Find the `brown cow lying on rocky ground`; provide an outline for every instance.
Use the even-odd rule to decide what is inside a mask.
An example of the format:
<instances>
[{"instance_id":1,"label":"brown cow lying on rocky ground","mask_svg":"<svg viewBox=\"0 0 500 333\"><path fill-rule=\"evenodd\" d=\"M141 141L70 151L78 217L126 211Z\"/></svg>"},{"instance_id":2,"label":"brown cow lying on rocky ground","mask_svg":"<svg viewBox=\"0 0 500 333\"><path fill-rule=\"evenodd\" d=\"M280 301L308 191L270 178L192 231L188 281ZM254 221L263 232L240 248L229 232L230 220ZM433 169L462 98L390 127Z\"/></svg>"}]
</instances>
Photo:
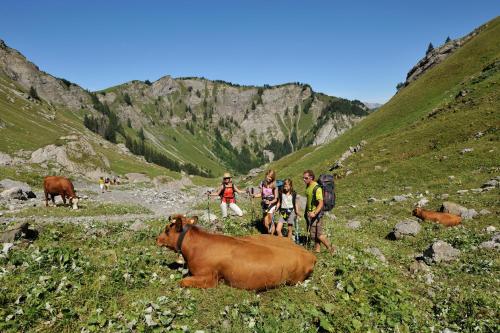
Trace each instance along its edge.
<instances>
[{"instance_id":1,"label":"brown cow lying on rocky ground","mask_svg":"<svg viewBox=\"0 0 500 333\"><path fill-rule=\"evenodd\" d=\"M460 224L462 220L460 216L455 215L447 213L438 212L425 210L417 207L413 210L412 214L417 217L423 220L428 220L436 222L448 227L452 226L456 226Z\"/></svg>"},{"instance_id":2,"label":"brown cow lying on rocky ground","mask_svg":"<svg viewBox=\"0 0 500 333\"><path fill-rule=\"evenodd\" d=\"M194 225L197 221L197 217L188 218L181 215L174 215L169 218L170 222L156 240L157 246L165 246L175 251L181 252L187 263L191 276L182 279L180 283L181 287L213 288L222 280L231 287L250 290L264 290L282 285L293 285L304 280L312 273L316 260L315 256L289 240L268 235L248 236L239 238L209 233Z\"/></svg>"},{"instance_id":3,"label":"brown cow lying on rocky ground","mask_svg":"<svg viewBox=\"0 0 500 333\"><path fill-rule=\"evenodd\" d=\"M62 199L64 204L66 204L66 198L68 198L69 202L73 209L78 209L78 198L75 193L74 187L70 180L66 178L57 176L48 176L44 178L44 190L45 196L46 206L48 206L48 200L50 196L54 206L55 204L54 196L60 195Z\"/></svg>"}]
</instances>

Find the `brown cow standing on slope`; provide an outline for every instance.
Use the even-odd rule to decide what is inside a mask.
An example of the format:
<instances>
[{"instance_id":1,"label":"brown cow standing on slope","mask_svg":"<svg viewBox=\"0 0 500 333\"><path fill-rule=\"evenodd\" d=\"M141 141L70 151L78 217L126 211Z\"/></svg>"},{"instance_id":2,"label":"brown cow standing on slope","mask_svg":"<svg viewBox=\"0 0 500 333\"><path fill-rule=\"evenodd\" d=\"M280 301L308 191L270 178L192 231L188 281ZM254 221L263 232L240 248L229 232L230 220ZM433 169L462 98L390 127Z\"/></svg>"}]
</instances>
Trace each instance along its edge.
<instances>
[{"instance_id":1,"label":"brown cow standing on slope","mask_svg":"<svg viewBox=\"0 0 500 333\"><path fill-rule=\"evenodd\" d=\"M417 207L413 210L412 214L417 217L423 220L428 220L436 222L448 227L453 226L458 226L461 222L461 218L460 216L447 213L438 212L425 210Z\"/></svg>"},{"instance_id":2,"label":"brown cow standing on slope","mask_svg":"<svg viewBox=\"0 0 500 333\"><path fill-rule=\"evenodd\" d=\"M217 286L220 280L235 288L251 290L264 290L286 284L293 285L304 280L312 273L316 260L315 256L291 241L281 242L276 242L276 237L263 235L259 236L250 236L239 238L209 233L194 225L197 221L197 217L188 218L181 215L170 216L171 222L157 238L156 242L158 246L165 246L173 250L181 252L187 263L191 276L182 279L180 283L181 287L213 288Z\"/></svg>"},{"instance_id":3,"label":"brown cow standing on slope","mask_svg":"<svg viewBox=\"0 0 500 333\"><path fill-rule=\"evenodd\" d=\"M70 180L66 178L57 176L48 176L44 178L44 189L46 205L47 207L48 205L49 194L55 206L54 196L60 195L62 199L64 204L66 204L66 198L68 198L69 202L73 209L78 209L78 198L75 193L74 187Z\"/></svg>"}]
</instances>

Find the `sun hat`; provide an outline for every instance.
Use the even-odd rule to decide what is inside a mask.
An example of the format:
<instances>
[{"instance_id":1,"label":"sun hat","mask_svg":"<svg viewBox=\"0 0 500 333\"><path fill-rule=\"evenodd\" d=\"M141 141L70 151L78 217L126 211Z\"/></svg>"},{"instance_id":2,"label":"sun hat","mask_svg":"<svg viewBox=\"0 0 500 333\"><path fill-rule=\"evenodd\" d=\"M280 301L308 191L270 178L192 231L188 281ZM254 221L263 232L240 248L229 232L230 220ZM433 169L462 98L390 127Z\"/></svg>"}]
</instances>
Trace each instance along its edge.
<instances>
[{"instance_id":1,"label":"sun hat","mask_svg":"<svg viewBox=\"0 0 500 333\"><path fill-rule=\"evenodd\" d=\"M226 172L223 174L223 178L232 178L230 173Z\"/></svg>"}]
</instances>

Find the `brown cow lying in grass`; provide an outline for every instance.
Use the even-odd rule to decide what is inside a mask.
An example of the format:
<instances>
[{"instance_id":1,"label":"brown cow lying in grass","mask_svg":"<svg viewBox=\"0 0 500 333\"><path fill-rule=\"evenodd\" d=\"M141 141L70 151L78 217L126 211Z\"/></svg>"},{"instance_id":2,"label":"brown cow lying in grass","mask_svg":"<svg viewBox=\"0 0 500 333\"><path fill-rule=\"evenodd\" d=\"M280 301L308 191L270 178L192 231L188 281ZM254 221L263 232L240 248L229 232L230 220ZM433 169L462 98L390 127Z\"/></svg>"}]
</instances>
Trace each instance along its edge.
<instances>
[{"instance_id":1,"label":"brown cow lying in grass","mask_svg":"<svg viewBox=\"0 0 500 333\"><path fill-rule=\"evenodd\" d=\"M458 226L461 222L461 217L459 216L447 213L438 212L425 210L421 208L415 208L412 213L414 217L415 216L423 220L428 220L436 222L448 227L453 226Z\"/></svg>"},{"instance_id":2,"label":"brown cow lying in grass","mask_svg":"<svg viewBox=\"0 0 500 333\"><path fill-rule=\"evenodd\" d=\"M46 206L48 206L48 201L50 197L55 206L54 196L60 195L62 199L64 204L66 204L66 198L68 198L69 202L73 209L78 209L78 198L75 192L74 187L70 180L64 177L54 176L46 176L44 179L44 192L45 196Z\"/></svg>"},{"instance_id":3,"label":"brown cow lying in grass","mask_svg":"<svg viewBox=\"0 0 500 333\"><path fill-rule=\"evenodd\" d=\"M188 218L181 215L174 215L169 218L170 223L157 238L156 242L158 246L165 246L175 251L181 252L187 263L191 276L182 279L180 283L181 287L213 288L222 280L232 287L250 290L264 290L286 284L293 285L304 280L312 273L316 260L315 256L289 240L267 235L249 236L239 238L209 233L194 225L197 221L197 217Z\"/></svg>"}]
</instances>

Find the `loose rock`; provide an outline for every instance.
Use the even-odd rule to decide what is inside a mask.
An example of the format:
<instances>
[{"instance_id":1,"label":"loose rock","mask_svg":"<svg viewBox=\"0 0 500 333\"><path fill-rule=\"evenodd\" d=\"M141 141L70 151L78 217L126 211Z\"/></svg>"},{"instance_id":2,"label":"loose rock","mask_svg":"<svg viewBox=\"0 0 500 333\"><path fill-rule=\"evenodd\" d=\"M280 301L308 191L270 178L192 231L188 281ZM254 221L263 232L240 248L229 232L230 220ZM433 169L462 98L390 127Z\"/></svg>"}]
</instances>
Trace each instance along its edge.
<instances>
[{"instance_id":1,"label":"loose rock","mask_svg":"<svg viewBox=\"0 0 500 333\"><path fill-rule=\"evenodd\" d=\"M420 224L417 221L408 219L397 223L393 230L388 236L389 239L398 240L402 239L406 236L414 236L418 234L420 232L421 228Z\"/></svg>"},{"instance_id":2,"label":"loose rock","mask_svg":"<svg viewBox=\"0 0 500 333\"><path fill-rule=\"evenodd\" d=\"M483 210L480 210L479 214L485 216L483 215L488 215L492 213L490 211L486 209L481 209Z\"/></svg>"},{"instance_id":3,"label":"loose rock","mask_svg":"<svg viewBox=\"0 0 500 333\"><path fill-rule=\"evenodd\" d=\"M439 211L443 212L461 216L464 219L471 219L477 216L477 212L473 209L467 209L467 208L452 202L446 202L448 201L444 202L443 203Z\"/></svg>"},{"instance_id":4,"label":"loose rock","mask_svg":"<svg viewBox=\"0 0 500 333\"><path fill-rule=\"evenodd\" d=\"M7 255L9 251L14 245L13 243L3 243L3 247L2 252L6 255Z\"/></svg>"},{"instance_id":5,"label":"loose rock","mask_svg":"<svg viewBox=\"0 0 500 333\"><path fill-rule=\"evenodd\" d=\"M359 221L355 220L349 220L346 226L351 229L356 230L360 228L361 227L361 223Z\"/></svg>"},{"instance_id":6,"label":"loose rock","mask_svg":"<svg viewBox=\"0 0 500 333\"><path fill-rule=\"evenodd\" d=\"M29 225L27 222L22 222L17 224L3 232L0 232L0 242L5 243L11 243L18 239L22 237L23 234L27 234Z\"/></svg>"},{"instance_id":7,"label":"loose rock","mask_svg":"<svg viewBox=\"0 0 500 333\"><path fill-rule=\"evenodd\" d=\"M460 253L460 251L454 248L449 244L440 240L435 242L426 249L423 254L425 262L428 264L438 263L445 262L449 262L457 259Z\"/></svg>"},{"instance_id":8,"label":"loose rock","mask_svg":"<svg viewBox=\"0 0 500 333\"><path fill-rule=\"evenodd\" d=\"M407 199L407 197L401 195L397 195L393 197L392 200L396 202L400 202L408 200Z\"/></svg>"},{"instance_id":9,"label":"loose rock","mask_svg":"<svg viewBox=\"0 0 500 333\"><path fill-rule=\"evenodd\" d=\"M411 274L416 274L420 272L430 272L430 267L422 261L416 260L410 265L409 270Z\"/></svg>"},{"instance_id":10,"label":"loose rock","mask_svg":"<svg viewBox=\"0 0 500 333\"><path fill-rule=\"evenodd\" d=\"M486 229L486 230L488 233L492 233L496 231L496 227L492 226L488 226Z\"/></svg>"},{"instance_id":11,"label":"loose rock","mask_svg":"<svg viewBox=\"0 0 500 333\"><path fill-rule=\"evenodd\" d=\"M466 153L472 152L475 150L472 148L464 148L461 152L462 155Z\"/></svg>"},{"instance_id":12,"label":"loose rock","mask_svg":"<svg viewBox=\"0 0 500 333\"><path fill-rule=\"evenodd\" d=\"M424 197L418 201L416 206L418 207L422 207L426 206L429 202L430 201L426 198Z\"/></svg>"},{"instance_id":13,"label":"loose rock","mask_svg":"<svg viewBox=\"0 0 500 333\"><path fill-rule=\"evenodd\" d=\"M369 253L373 255L379 260L382 262L386 263L387 261L385 257L380 250L381 249L375 248L368 248L364 250L366 251L364 252Z\"/></svg>"}]
</instances>

